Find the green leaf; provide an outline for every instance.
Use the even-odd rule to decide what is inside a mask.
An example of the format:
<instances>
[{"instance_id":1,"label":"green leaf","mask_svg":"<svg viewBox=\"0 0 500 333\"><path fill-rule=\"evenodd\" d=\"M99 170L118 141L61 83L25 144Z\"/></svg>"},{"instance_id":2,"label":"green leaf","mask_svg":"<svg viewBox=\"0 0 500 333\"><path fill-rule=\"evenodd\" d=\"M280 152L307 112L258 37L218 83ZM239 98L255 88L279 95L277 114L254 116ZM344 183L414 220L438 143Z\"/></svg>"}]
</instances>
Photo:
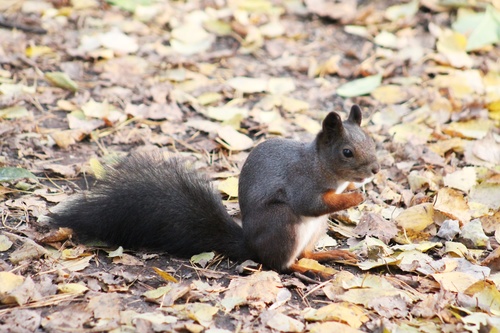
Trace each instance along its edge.
<instances>
[{"instance_id":1,"label":"green leaf","mask_svg":"<svg viewBox=\"0 0 500 333\"><path fill-rule=\"evenodd\" d=\"M394 21L400 18L406 18L413 17L418 11L419 5L419 1L414 0L408 3L399 5L395 5L388 8L387 9L385 13L385 17L390 20Z\"/></svg>"},{"instance_id":2,"label":"green leaf","mask_svg":"<svg viewBox=\"0 0 500 333\"><path fill-rule=\"evenodd\" d=\"M0 118L11 119L15 119L25 117L29 115L30 115L30 113L25 107L21 106L13 106L0 110Z\"/></svg>"},{"instance_id":3,"label":"green leaf","mask_svg":"<svg viewBox=\"0 0 500 333\"><path fill-rule=\"evenodd\" d=\"M496 11L493 7L489 6L487 9L483 19L477 27L472 32L467 40L466 51L470 51L482 48L482 47L500 42L500 13Z\"/></svg>"},{"instance_id":4,"label":"green leaf","mask_svg":"<svg viewBox=\"0 0 500 333\"><path fill-rule=\"evenodd\" d=\"M76 82L71 79L66 73L62 72L47 72L49 73L45 73L45 77L49 82L55 86L74 92L78 91L78 86Z\"/></svg>"},{"instance_id":5,"label":"green leaf","mask_svg":"<svg viewBox=\"0 0 500 333\"><path fill-rule=\"evenodd\" d=\"M1 168L0 169L0 181L3 182L13 181L15 180L27 178L37 179L37 177L29 171L25 169L21 168L9 167L3 167Z\"/></svg>"},{"instance_id":6,"label":"green leaf","mask_svg":"<svg viewBox=\"0 0 500 333\"><path fill-rule=\"evenodd\" d=\"M378 74L376 75L370 76L352 81L345 84L337 88L336 92L339 96L346 97L352 97L364 95L368 94L380 85L382 81L382 75Z\"/></svg>"},{"instance_id":7,"label":"green leaf","mask_svg":"<svg viewBox=\"0 0 500 333\"><path fill-rule=\"evenodd\" d=\"M215 256L214 252L206 252L195 255L194 254L191 258L191 262L199 265L202 267L206 267L206 266Z\"/></svg>"},{"instance_id":8,"label":"green leaf","mask_svg":"<svg viewBox=\"0 0 500 333\"><path fill-rule=\"evenodd\" d=\"M106 2L112 5L114 5L118 7L123 10L125 10L130 12L134 12L138 5L149 5L153 2L150 0L107 0Z\"/></svg>"}]
</instances>

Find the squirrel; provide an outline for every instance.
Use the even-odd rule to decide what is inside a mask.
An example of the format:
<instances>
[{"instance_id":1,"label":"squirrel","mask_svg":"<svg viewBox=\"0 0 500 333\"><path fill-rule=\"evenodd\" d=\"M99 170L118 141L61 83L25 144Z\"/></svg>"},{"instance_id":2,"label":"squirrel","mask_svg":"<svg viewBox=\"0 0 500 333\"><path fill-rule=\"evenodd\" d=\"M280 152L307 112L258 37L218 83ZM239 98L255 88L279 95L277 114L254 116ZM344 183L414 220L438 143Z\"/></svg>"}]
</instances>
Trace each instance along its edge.
<instances>
[{"instance_id":1,"label":"squirrel","mask_svg":"<svg viewBox=\"0 0 500 333\"><path fill-rule=\"evenodd\" d=\"M296 264L296 259L304 257L322 261L337 260L356 261L356 256L347 250L339 249L313 253L315 243L326 231L329 214L355 206L364 201L364 195L358 192L342 193L352 183L367 183L379 170L374 140L360 127L362 116L359 106L353 105L347 120L343 122L337 112L330 112L323 121L321 130L312 142L305 143L289 139L274 138L257 145L250 153L240 172L238 195L242 218L242 226L236 223L223 206L219 192L215 191L207 177L189 168L179 159L133 154L108 170L103 180L87 194L79 196L51 214L52 223L58 226L72 228L80 240L100 239L112 245L120 245L126 248L144 248L161 250L180 257L188 257L202 252L215 251L237 261L251 259L279 272L309 271Z\"/></svg>"}]
</instances>

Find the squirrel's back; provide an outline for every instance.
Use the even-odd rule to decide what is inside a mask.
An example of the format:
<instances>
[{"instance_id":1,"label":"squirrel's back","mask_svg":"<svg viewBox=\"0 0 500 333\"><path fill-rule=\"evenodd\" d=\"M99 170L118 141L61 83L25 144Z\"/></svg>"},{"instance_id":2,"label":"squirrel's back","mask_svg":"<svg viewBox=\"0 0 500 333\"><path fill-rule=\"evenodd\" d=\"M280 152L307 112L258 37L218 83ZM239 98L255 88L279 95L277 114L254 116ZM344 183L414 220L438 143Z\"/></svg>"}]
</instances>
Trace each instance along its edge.
<instances>
[{"instance_id":1,"label":"squirrel's back","mask_svg":"<svg viewBox=\"0 0 500 333\"><path fill-rule=\"evenodd\" d=\"M109 168L104 178L90 193L81 195L56 211L51 217L55 225L73 228L80 240L99 239L114 245L121 245L127 248L146 248L163 250L178 256L189 256L203 252L214 250L235 259L246 259L243 242L242 230L228 214L221 202L220 195L215 191L207 178L194 170L187 168L184 162L175 158L165 159L159 156L133 155L121 161L116 167Z\"/></svg>"}]
</instances>

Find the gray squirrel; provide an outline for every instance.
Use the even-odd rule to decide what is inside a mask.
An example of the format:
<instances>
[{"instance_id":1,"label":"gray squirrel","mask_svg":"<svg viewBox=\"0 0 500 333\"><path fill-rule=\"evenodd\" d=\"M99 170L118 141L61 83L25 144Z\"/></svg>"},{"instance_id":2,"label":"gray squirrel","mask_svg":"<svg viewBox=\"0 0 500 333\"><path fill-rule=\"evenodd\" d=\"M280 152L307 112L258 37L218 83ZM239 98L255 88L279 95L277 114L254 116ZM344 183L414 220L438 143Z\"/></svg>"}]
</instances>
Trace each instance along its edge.
<instances>
[{"instance_id":1,"label":"gray squirrel","mask_svg":"<svg viewBox=\"0 0 500 333\"><path fill-rule=\"evenodd\" d=\"M252 150L242 168L239 178L239 201L242 217L242 228L232 219L222 204L220 194L214 190L207 177L189 168L178 158L163 159L157 156L133 155L108 170L103 180L89 193L71 201L50 217L56 226L72 228L80 240L99 239L113 245L120 245L126 248L142 248L162 250L176 256L187 257L203 252L215 251L237 261L251 259L279 272L308 271L296 264L296 259L304 257L322 261L337 260L355 260L356 256L347 250L337 249L324 252L313 252L315 243L326 231L328 214L361 204L365 197L359 192L344 192L350 183L363 183L372 178L379 171L374 142L361 127L362 114L359 106L353 105L347 120L343 122L337 113L331 111L322 123L322 129L311 143L305 143L288 139L270 139L260 144Z\"/></svg>"}]
</instances>

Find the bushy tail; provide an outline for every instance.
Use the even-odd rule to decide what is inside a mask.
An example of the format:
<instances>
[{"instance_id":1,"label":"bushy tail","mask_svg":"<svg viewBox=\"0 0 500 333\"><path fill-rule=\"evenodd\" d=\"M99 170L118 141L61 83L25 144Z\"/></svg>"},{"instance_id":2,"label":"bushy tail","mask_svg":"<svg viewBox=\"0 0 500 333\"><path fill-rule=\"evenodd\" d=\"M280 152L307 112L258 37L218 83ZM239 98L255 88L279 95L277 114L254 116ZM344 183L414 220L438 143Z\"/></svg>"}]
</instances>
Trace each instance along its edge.
<instances>
[{"instance_id":1,"label":"bushy tail","mask_svg":"<svg viewBox=\"0 0 500 333\"><path fill-rule=\"evenodd\" d=\"M98 239L113 245L121 245L126 248L145 248L163 250L171 254L185 257L204 252L214 250L236 260L247 259L243 239L243 233L241 227L235 223L222 205L220 196L213 188L208 179L195 171L187 168L182 161L175 158L167 159L157 156L134 155L126 159L113 168L109 168L105 177L91 192L71 201L50 217L55 225L72 228L80 240Z\"/></svg>"}]
</instances>

